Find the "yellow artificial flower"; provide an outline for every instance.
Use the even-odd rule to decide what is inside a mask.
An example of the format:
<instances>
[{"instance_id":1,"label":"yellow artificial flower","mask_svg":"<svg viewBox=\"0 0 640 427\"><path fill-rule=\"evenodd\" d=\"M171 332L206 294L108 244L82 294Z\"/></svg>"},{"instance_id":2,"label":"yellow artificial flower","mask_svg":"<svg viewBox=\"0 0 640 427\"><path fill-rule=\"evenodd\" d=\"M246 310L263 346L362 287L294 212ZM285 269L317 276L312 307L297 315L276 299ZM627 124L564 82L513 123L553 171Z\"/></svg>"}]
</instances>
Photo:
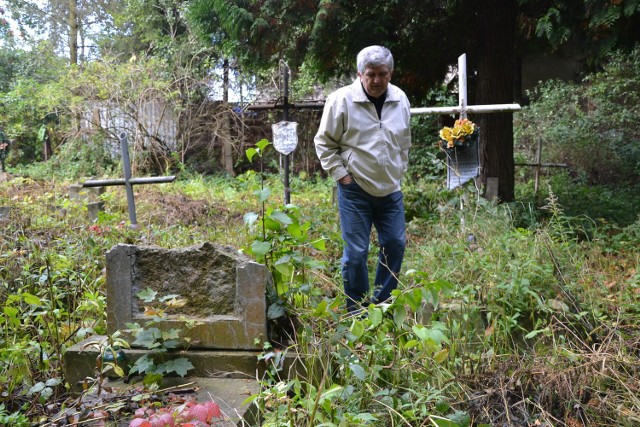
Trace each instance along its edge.
<instances>
[{"instance_id":1,"label":"yellow artificial flower","mask_svg":"<svg viewBox=\"0 0 640 427\"><path fill-rule=\"evenodd\" d=\"M471 135L474 131L475 127L474 123L467 119L459 119L455 121L454 129L457 129L458 133L462 137L467 135Z\"/></svg>"},{"instance_id":2,"label":"yellow artificial flower","mask_svg":"<svg viewBox=\"0 0 640 427\"><path fill-rule=\"evenodd\" d=\"M456 120L453 128L449 127L443 127L440 131L439 135L442 141L446 143L446 148L453 148L456 140L460 141L464 140L466 136L472 135L475 131L475 124L469 120L465 118Z\"/></svg>"},{"instance_id":3,"label":"yellow artificial flower","mask_svg":"<svg viewBox=\"0 0 640 427\"><path fill-rule=\"evenodd\" d=\"M444 127L440 132L439 137L440 135L440 138L446 141L451 141L453 140L452 133L452 129L449 127Z\"/></svg>"}]
</instances>

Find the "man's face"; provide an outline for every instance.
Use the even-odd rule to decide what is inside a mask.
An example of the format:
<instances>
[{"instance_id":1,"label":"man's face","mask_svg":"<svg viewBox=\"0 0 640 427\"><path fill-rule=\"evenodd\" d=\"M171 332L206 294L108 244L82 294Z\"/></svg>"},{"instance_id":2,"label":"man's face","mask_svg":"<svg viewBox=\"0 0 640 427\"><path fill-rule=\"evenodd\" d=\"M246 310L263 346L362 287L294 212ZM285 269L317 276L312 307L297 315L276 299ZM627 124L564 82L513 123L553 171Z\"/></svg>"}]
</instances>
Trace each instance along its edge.
<instances>
[{"instance_id":1,"label":"man's face","mask_svg":"<svg viewBox=\"0 0 640 427\"><path fill-rule=\"evenodd\" d=\"M358 72L358 76L364 88L369 95L376 98L382 95L387 89L387 87L391 79L392 73L386 65L376 67L367 67L363 73Z\"/></svg>"}]
</instances>

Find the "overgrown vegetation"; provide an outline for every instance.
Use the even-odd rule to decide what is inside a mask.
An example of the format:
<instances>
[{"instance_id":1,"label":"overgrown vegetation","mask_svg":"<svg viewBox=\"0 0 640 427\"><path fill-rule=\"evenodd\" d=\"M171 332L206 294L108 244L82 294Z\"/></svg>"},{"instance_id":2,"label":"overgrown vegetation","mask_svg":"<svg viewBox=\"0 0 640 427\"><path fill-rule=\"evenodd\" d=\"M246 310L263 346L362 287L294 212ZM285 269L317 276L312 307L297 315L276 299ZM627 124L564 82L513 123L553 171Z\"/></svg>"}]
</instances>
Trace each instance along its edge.
<instances>
[{"instance_id":1,"label":"overgrown vegetation","mask_svg":"<svg viewBox=\"0 0 640 427\"><path fill-rule=\"evenodd\" d=\"M277 287L269 317L276 319L285 313L296 318L299 326L278 342L266 346L263 358L272 366L253 400L263 412L264 425L496 425L635 425L640 419L636 385L640 337L637 320L640 276L638 272L640 224L602 227L595 221L586 233L583 219L566 215L551 189L545 208L486 204L471 187L448 194L429 181L409 187L409 192L428 189L438 213L410 218L409 248L401 285L390 305L370 306L365 317L347 318L338 274L339 240L329 181L293 179L292 207L279 206L277 193L282 189L277 177L249 173L237 179L188 178L168 185L137 189L141 229L131 229L122 223L127 214L123 191L115 188L104 194L105 212L92 224L88 220L82 203L67 199L65 184L18 178L2 183L2 204L12 208L3 225L1 277L3 309L2 363L4 417L20 422L43 420L66 400L61 354L73 343L90 334L104 333L104 252L116 243L155 244L167 247L185 246L207 240L244 246L272 267ZM303 368L296 377L278 369L278 358L286 353L299 355ZM157 208L160 198L165 206L160 214ZM270 150L267 142L259 150Z\"/></svg>"},{"instance_id":2,"label":"overgrown vegetation","mask_svg":"<svg viewBox=\"0 0 640 427\"><path fill-rule=\"evenodd\" d=\"M552 176L552 188L569 215L574 216L586 213L594 220L604 219L620 225L631 224L637 219L638 192L637 185L640 178L640 139L637 119L639 106L640 81L638 77L640 70L640 48L628 55L614 54L600 72L587 75L580 84L555 81L544 83L533 93L531 105L515 116L519 155L521 160L534 163L538 152L538 143L543 148L540 157L542 163L561 164L567 166L558 173L546 169L545 173ZM523 179L533 179L533 168L523 172ZM539 196L544 199L549 195L546 186L541 186ZM529 187L520 188L520 200L532 196L523 194Z\"/></svg>"},{"instance_id":3,"label":"overgrown vegetation","mask_svg":"<svg viewBox=\"0 0 640 427\"><path fill-rule=\"evenodd\" d=\"M84 202L68 198L68 185L85 174L86 158L58 155L46 162L15 170L0 186L0 248L0 423L21 426L43 423L79 401L70 399L63 372L64 352L88 335L105 334L104 253L117 243L179 247L212 241L241 248L271 269L276 287L270 291L269 318L277 324L285 316L292 320L273 341L264 343L263 359L271 366L262 380L260 392L251 398L269 426L353 425L456 426L479 425L632 426L640 423L639 378L640 372L640 226L637 179L638 138L633 119L639 60L636 54L613 63L584 86L543 85L535 102L518 115L519 157L530 160L536 156L526 150L538 138L543 139L544 161L567 163L567 170L545 173L535 194L531 170L519 169L518 203L494 205L483 200L472 185L449 193L442 188L442 165L431 123L414 123L416 154L405 190L408 216L408 249L399 287L390 303L369 307L362 317L348 317L343 308L339 264L341 246L330 180L301 173L292 180L292 205L279 204L282 187L278 176L266 174L259 166L235 178L203 176L184 168L176 183L135 189L140 229L128 228L124 190L113 187L99 197L106 207L96 220L89 220ZM170 369L183 374L188 364L177 366L137 366L136 371L152 375L151 384ZM141 343L165 349L177 333L160 337L141 330ZM265 159L272 147L265 139L248 152L254 164ZM297 374L280 369L284 353L299 357ZM115 350L117 335L101 349L101 354ZM117 371L116 364L100 367Z\"/></svg>"}]
</instances>

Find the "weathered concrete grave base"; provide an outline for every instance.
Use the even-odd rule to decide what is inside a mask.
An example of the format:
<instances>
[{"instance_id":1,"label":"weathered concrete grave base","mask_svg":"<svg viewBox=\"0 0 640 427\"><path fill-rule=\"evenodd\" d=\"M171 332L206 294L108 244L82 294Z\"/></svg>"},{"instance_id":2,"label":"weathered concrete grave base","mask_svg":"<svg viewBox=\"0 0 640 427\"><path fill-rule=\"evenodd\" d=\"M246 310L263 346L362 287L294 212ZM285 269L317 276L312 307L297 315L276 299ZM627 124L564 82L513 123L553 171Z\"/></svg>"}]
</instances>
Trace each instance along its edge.
<instances>
[{"instance_id":1,"label":"weathered concrete grave base","mask_svg":"<svg viewBox=\"0 0 640 427\"><path fill-rule=\"evenodd\" d=\"M187 358L194 367L185 378L175 376L163 378L163 388L192 383L198 388L197 399L200 403L212 400L219 404L222 411L229 420L225 423L219 423L221 427L257 425L255 420L257 409L249 405L243 405L244 401L259 390L258 379L265 373L265 363L258 360L259 351L237 351L183 350L174 352L160 354L154 358L156 363L181 357ZM66 352L64 358L64 375L71 387L71 392L78 395L82 392L85 379L96 377L96 363L99 352L90 344L102 342L105 337L95 336L75 345ZM128 383L116 378L106 379L104 385L123 390L138 385L141 376L133 376ZM125 349L126 363L131 364L144 355L151 353L147 350L137 349ZM123 422L123 426L128 426L128 421Z\"/></svg>"},{"instance_id":2,"label":"weathered concrete grave base","mask_svg":"<svg viewBox=\"0 0 640 427\"><path fill-rule=\"evenodd\" d=\"M218 378L255 378L262 375L265 370L265 363L258 361L259 351L243 350L219 350L215 351L198 349L182 350L163 353L154 353L149 350L132 348L124 350L127 360L127 364L131 365L138 359L145 355L152 355L156 364L179 358L187 358L194 367L188 372L188 376L193 377ZM65 377L72 388L72 392L82 392L82 382L88 377L96 377L96 371L98 352L91 344L101 342L106 338L103 336L93 336L73 346L65 353L64 358Z\"/></svg>"},{"instance_id":3,"label":"weathered concrete grave base","mask_svg":"<svg viewBox=\"0 0 640 427\"><path fill-rule=\"evenodd\" d=\"M153 357L155 365L185 357L194 367L187 372L188 377L182 379L176 376L164 377L166 381L197 382L208 400L213 398L216 403L228 405L227 417L234 413L234 423L224 425L253 425L240 420L246 418L248 408L241 407L244 400L258 390L258 378L262 378L266 370L266 362L258 359L262 349L261 343L267 341L266 290L271 282L270 272L265 266L252 261L232 248L210 243L204 243L199 245L176 249L118 244L106 253L107 329L109 336L119 332L132 346L140 345L134 324L149 332L168 331L171 336L178 335L176 351L160 352L138 347L125 350L126 360L120 366L127 367L143 356ZM73 393L81 393L86 379L97 377L97 362L100 358L99 350L107 340L105 336L94 336L76 345L66 352L64 360L65 377ZM130 379L132 383L139 382L141 375ZM165 295L173 304L163 304ZM96 380L88 380L91 387Z\"/></svg>"},{"instance_id":4,"label":"weathered concrete grave base","mask_svg":"<svg viewBox=\"0 0 640 427\"><path fill-rule=\"evenodd\" d=\"M148 303L135 296L148 289L161 296L176 295L184 303L177 308L166 307L165 317L160 320L154 319L153 326L163 330L172 328L180 330L180 339L185 340L182 346L188 348L235 350L258 350L267 338L266 303L266 289L271 280L270 271L263 265L253 262L247 257L230 248L210 243L179 249L169 249L119 244L107 252L107 324L109 335L119 331L126 332L128 323L136 322L143 325L151 320L145 313Z\"/></svg>"}]
</instances>

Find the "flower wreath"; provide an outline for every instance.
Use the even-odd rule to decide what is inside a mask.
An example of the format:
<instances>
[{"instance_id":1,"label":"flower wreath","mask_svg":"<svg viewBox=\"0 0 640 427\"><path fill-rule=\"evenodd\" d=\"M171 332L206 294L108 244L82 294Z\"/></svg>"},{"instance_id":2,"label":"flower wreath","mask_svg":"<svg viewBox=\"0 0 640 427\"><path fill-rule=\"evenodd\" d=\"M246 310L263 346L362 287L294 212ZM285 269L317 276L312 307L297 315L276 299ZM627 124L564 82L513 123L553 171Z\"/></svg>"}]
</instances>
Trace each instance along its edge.
<instances>
[{"instance_id":1,"label":"flower wreath","mask_svg":"<svg viewBox=\"0 0 640 427\"><path fill-rule=\"evenodd\" d=\"M464 148L476 141L479 133L479 127L477 126L471 121L465 118L455 120L454 127L444 127L439 131L440 143L440 147L445 150L448 150L456 148Z\"/></svg>"}]
</instances>

